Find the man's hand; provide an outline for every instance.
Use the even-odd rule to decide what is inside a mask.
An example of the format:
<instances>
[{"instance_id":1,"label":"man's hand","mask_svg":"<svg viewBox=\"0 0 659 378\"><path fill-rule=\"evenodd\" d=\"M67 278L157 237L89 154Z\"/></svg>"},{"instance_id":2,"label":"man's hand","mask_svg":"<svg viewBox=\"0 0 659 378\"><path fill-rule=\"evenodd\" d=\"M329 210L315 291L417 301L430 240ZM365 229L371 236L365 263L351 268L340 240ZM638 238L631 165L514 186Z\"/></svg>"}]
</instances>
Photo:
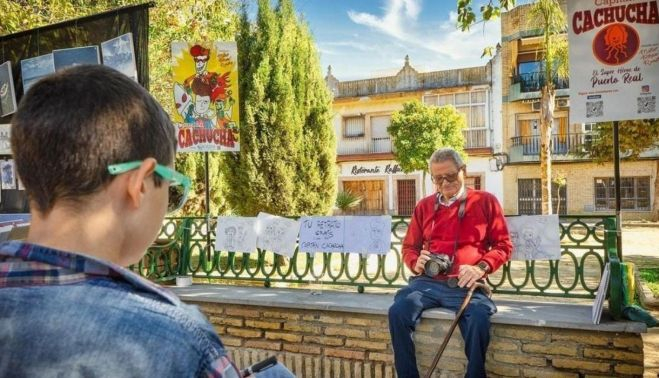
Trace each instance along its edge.
<instances>
[{"instance_id":1,"label":"man's hand","mask_svg":"<svg viewBox=\"0 0 659 378\"><path fill-rule=\"evenodd\" d=\"M421 250L418 258L415 265L414 269L414 273L418 275L422 274L425 270L425 264L430 258L430 252L426 250Z\"/></svg>"},{"instance_id":2,"label":"man's hand","mask_svg":"<svg viewBox=\"0 0 659 378\"><path fill-rule=\"evenodd\" d=\"M458 286L462 288L463 287L471 288L471 287L475 282L483 277L487 273L477 265L462 265L459 267L458 282Z\"/></svg>"}]
</instances>

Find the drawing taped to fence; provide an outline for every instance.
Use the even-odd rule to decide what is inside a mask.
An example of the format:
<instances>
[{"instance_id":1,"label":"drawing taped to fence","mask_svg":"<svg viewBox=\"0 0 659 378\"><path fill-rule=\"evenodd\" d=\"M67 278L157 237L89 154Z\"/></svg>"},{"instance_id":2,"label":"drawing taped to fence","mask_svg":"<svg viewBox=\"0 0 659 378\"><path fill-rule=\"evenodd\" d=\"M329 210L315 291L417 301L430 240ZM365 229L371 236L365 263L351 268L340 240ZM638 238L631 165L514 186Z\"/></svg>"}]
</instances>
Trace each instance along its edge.
<instances>
[{"instance_id":1,"label":"drawing taped to fence","mask_svg":"<svg viewBox=\"0 0 659 378\"><path fill-rule=\"evenodd\" d=\"M294 255L297 243L297 238L299 230L299 221L260 212L257 217L257 247L269 251L282 255L290 257Z\"/></svg>"},{"instance_id":2,"label":"drawing taped to fence","mask_svg":"<svg viewBox=\"0 0 659 378\"><path fill-rule=\"evenodd\" d=\"M556 260L560 259L560 234L559 219L558 215L534 215L532 216L520 216L506 217L509 231L513 245L512 260Z\"/></svg>"},{"instance_id":3,"label":"drawing taped to fence","mask_svg":"<svg viewBox=\"0 0 659 378\"><path fill-rule=\"evenodd\" d=\"M245 252L250 253L255 251L257 246L256 221L256 217L242 217L220 216L217 220L216 232L215 251Z\"/></svg>"}]
</instances>

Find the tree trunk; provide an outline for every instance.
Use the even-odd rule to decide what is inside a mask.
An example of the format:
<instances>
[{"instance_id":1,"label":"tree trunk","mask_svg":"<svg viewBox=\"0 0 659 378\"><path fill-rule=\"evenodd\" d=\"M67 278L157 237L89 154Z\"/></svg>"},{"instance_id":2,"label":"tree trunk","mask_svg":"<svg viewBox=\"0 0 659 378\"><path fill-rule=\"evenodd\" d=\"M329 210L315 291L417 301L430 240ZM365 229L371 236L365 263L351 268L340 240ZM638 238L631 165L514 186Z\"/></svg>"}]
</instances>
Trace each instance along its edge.
<instances>
[{"instance_id":1,"label":"tree trunk","mask_svg":"<svg viewBox=\"0 0 659 378\"><path fill-rule=\"evenodd\" d=\"M555 91L550 85L545 84L542 88L541 93L541 112L540 127L541 131L540 142L540 158L541 180L541 194L542 214L547 215L552 214L551 193L551 140L553 124ZM550 76L546 81L552 80Z\"/></svg>"},{"instance_id":2,"label":"tree trunk","mask_svg":"<svg viewBox=\"0 0 659 378\"><path fill-rule=\"evenodd\" d=\"M657 222L655 221L659 221L659 160L657 160L656 163L655 177L654 192L654 200L652 206L651 220Z\"/></svg>"}]
</instances>

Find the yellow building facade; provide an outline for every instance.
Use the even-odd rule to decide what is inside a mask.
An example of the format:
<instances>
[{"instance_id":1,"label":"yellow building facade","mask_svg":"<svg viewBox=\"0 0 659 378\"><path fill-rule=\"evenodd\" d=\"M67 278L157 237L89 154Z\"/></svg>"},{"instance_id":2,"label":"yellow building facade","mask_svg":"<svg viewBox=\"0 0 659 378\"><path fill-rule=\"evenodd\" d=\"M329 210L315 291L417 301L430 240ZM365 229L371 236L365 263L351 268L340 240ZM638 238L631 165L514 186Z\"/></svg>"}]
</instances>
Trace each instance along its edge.
<instances>
[{"instance_id":1,"label":"yellow building facade","mask_svg":"<svg viewBox=\"0 0 659 378\"><path fill-rule=\"evenodd\" d=\"M518 6L502 15L501 21L502 97L502 119L504 148L509 161L503 171L504 179L504 210L506 214L540 214L540 171L539 156L540 134L540 88L545 80L542 65L543 56L541 30L530 24L528 15L532 4ZM615 212L614 172L613 163L597 164L588 157L589 144L597 135L595 124L569 124L569 80L553 77L556 93L554 125L552 135L552 177L565 179L565 186L553 185L552 206L555 213L575 215L580 214L611 214ZM621 196L623 219L649 219L654 208L657 174L659 170L659 150L647 151L639 161L621 160ZM561 1L563 10L567 15L565 1Z\"/></svg>"}]
</instances>

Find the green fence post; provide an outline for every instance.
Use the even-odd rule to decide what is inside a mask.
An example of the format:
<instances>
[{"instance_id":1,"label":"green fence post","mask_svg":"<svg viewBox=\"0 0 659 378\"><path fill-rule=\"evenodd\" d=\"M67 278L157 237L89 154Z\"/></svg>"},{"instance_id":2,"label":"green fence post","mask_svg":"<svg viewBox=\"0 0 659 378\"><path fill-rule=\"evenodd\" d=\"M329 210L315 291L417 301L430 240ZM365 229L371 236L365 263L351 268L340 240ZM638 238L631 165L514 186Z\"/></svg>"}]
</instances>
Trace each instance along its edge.
<instances>
[{"instance_id":1,"label":"green fence post","mask_svg":"<svg viewBox=\"0 0 659 378\"><path fill-rule=\"evenodd\" d=\"M620 320L622 317L623 295L621 263L619 257L617 249L617 241L616 237L617 233L617 227L615 218L609 217L604 220L605 230L605 246L606 256L610 265L610 274L608 294L609 294L609 310L612 316L616 320Z\"/></svg>"}]
</instances>

